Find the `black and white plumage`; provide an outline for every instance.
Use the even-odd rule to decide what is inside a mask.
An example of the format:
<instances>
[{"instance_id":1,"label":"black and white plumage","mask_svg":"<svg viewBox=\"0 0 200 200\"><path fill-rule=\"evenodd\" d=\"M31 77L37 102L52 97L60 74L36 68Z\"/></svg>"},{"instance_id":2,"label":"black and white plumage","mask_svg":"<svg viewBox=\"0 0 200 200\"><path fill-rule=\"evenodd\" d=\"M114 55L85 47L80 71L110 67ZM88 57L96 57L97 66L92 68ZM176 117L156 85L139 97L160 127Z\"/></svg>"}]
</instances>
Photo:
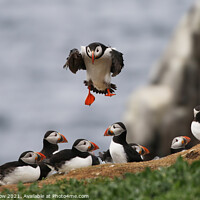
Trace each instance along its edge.
<instances>
[{"instance_id":1,"label":"black and white plumage","mask_svg":"<svg viewBox=\"0 0 200 200\"><path fill-rule=\"evenodd\" d=\"M131 145L126 142L126 138L127 132L125 125L121 122L118 122L113 124L107 128L104 134L104 136L114 136L111 141L111 143L109 149L110 154L112 159L114 163L119 163L136 162L143 161L140 154L138 153L136 149L133 149Z\"/></svg>"},{"instance_id":2,"label":"black and white plumage","mask_svg":"<svg viewBox=\"0 0 200 200\"><path fill-rule=\"evenodd\" d=\"M20 182L20 181L24 183L29 182L33 182L38 180L41 174L40 168L37 163L45 158L45 157L42 153L30 151L25 151L27 152L22 153L19 158L18 161L9 162L4 164L0 166L0 185L14 184Z\"/></svg>"},{"instance_id":3,"label":"black and white plumage","mask_svg":"<svg viewBox=\"0 0 200 200\"><path fill-rule=\"evenodd\" d=\"M143 156L147 154L149 154L149 150L145 147L141 145L134 143L129 143L130 146L136 151L137 151L137 152L140 156L142 160L144 160ZM103 162L104 161L106 163L112 163L113 161L111 156L110 153L109 148L107 151L102 153L100 152L99 151L99 156Z\"/></svg>"},{"instance_id":4,"label":"black and white plumage","mask_svg":"<svg viewBox=\"0 0 200 200\"><path fill-rule=\"evenodd\" d=\"M79 139L75 141L72 147L72 149L66 149L59 152L53 155L50 159L45 161L49 166L54 168L57 171L61 173L66 173L72 170L73 169L75 169L88 166L100 164L98 158L90 153L88 152L98 149L99 147L94 143L85 139Z\"/></svg>"},{"instance_id":5,"label":"black and white plumage","mask_svg":"<svg viewBox=\"0 0 200 200\"><path fill-rule=\"evenodd\" d=\"M123 54L120 52L110 47L108 47L98 42L94 42L86 46L81 46L81 50L80 52L76 49L71 50L67 61L63 67L68 68L72 71L71 72L75 73L79 70L86 70L87 74L87 80L83 81L87 87L88 85L89 93L85 101L85 105L90 105L94 102L95 98L90 92L91 91L109 96L113 96L114 90L116 90L116 85L111 83L111 76L113 77L119 74L124 66L123 59Z\"/></svg>"},{"instance_id":6,"label":"black and white plumage","mask_svg":"<svg viewBox=\"0 0 200 200\"><path fill-rule=\"evenodd\" d=\"M171 148L171 154L175 153L180 152L186 149L186 147L185 149L186 145L192 140L188 137L186 136L177 136L179 137L175 137L172 141Z\"/></svg>"},{"instance_id":7,"label":"black and white plumage","mask_svg":"<svg viewBox=\"0 0 200 200\"><path fill-rule=\"evenodd\" d=\"M191 131L195 138L199 140L200 142L200 105L198 106L196 106L193 111L194 113L194 119L191 124Z\"/></svg>"},{"instance_id":8,"label":"black and white plumage","mask_svg":"<svg viewBox=\"0 0 200 200\"><path fill-rule=\"evenodd\" d=\"M40 152L46 156L46 158L50 158L53 154L54 153L57 151L58 151L58 143L66 143L68 142L64 135L63 135L60 133L56 131L50 130L46 132L43 139L43 148Z\"/></svg>"}]
</instances>

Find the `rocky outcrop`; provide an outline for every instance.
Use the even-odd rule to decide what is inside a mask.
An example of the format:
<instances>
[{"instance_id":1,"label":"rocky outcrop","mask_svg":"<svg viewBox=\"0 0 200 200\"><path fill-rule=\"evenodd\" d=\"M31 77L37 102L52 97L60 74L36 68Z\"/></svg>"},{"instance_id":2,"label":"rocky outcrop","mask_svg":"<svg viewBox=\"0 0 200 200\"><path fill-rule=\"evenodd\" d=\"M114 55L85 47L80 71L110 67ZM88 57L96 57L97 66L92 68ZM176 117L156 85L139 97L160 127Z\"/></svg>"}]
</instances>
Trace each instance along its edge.
<instances>
[{"instance_id":1,"label":"rocky outcrop","mask_svg":"<svg viewBox=\"0 0 200 200\"><path fill-rule=\"evenodd\" d=\"M131 96L129 100L128 105L123 118L128 130L128 142L134 142L142 144L148 147L153 152L152 156L157 155L163 156L169 153L171 142L174 137L180 135L186 135L192 138L191 146L198 142L192 135L190 129L190 125L193 118L193 108L200 103L200 0L198 0L194 6L190 10L183 18L178 27L165 53L155 67L153 68L148 85L135 91Z\"/></svg>"}]
</instances>

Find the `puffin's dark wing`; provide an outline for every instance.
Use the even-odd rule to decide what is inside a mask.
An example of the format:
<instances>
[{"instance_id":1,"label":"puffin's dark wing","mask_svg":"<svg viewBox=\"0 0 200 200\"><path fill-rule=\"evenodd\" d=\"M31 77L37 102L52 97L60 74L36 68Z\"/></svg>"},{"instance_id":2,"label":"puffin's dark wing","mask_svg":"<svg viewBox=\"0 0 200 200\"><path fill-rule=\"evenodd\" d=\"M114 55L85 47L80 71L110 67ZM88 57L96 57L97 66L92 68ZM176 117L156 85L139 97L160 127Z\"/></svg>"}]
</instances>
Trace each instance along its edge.
<instances>
[{"instance_id":1,"label":"puffin's dark wing","mask_svg":"<svg viewBox=\"0 0 200 200\"><path fill-rule=\"evenodd\" d=\"M143 161L141 157L137 151L132 148L128 143L125 147L124 145L124 149L127 155L127 161L130 162L138 162Z\"/></svg>"},{"instance_id":2,"label":"puffin's dark wing","mask_svg":"<svg viewBox=\"0 0 200 200\"><path fill-rule=\"evenodd\" d=\"M123 59L123 55L122 53L117 51L113 49L112 48L111 54L112 60L112 64L111 68L112 76L113 77L119 74L121 71L124 65Z\"/></svg>"},{"instance_id":3,"label":"puffin's dark wing","mask_svg":"<svg viewBox=\"0 0 200 200\"><path fill-rule=\"evenodd\" d=\"M112 160L112 157L111 157L109 149L107 151L102 153L100 151L99 153L99 157L100 157L102 161L107 161L108 159Z\"/></svg>"},{"instance_id":4,"label":"puffin's dark wing","mask_svg":"<svg viewBox=\"0 0 200 200\"><path fill-rule=\"evenodd\" d=\"M91 155L92 159L92 165L99 165L100 163L99 159L97 159L99 158L93 155Z\"/></svg>"},{"instance_id":5,"label":"puffin's dark wing","mask_svg":"<svg viewBox=\"0 0 200 200\"><path fill-rule=\"evenodd\" d=\"M64 66L62 67L65 68L70 67L68 68L72 71L71 72L75 73L79 70L81 69L86 70L85 64L83 59L82 56L77 49L72 49L70 52L70 53Z\"/></svg>"},{"instance_id":6,"label":"puffin's dark wing","mask_svg":"<svg viewBox=\"0 0 200 200\"><path fill-rule=\"evenodd\" d=\"M17 166L18 167L23 166L22 163L21 163L17 161L12 161L14 162L5 163L4 165L0 166L0 180L2 179L7 175L13 172Z\"/></svg>"}]
</instances>

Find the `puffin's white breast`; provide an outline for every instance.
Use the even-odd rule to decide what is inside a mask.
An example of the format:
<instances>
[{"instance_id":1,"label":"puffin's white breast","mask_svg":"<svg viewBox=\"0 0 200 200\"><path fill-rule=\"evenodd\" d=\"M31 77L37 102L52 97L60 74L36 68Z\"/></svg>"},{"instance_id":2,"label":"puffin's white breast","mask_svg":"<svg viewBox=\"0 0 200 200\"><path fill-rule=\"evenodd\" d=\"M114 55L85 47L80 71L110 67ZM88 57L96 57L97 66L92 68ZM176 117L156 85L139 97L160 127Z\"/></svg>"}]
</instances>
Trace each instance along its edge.
<instances>
[{"instance_id":1,"label":"puffin's white breast","mask_svg":"<svg viewBox=\"0 0 200 200\"><path fill-rule=\"evenodd\" d=\"M87 167L92 165L92 158L93 157L89 156L85 158L77 157L76 157L70 160L65 162L59 170L59 172L63 172L66 173L72 170L73 169L81 168L83 167Z\"/></svg>"},{"instance_id":2,"label":"puffin's white breast","mask_svg":"<svg viewBox=\"0 0 200 200\"><path fill-rule=\"evenodd\" d=\"M200 140L200 123L195 121L193 121L191 125L191 131L195 137L199 140Z\"/></svg>"},{"instance_id":3,"label":"puffin's white breast","mask_svg":"<svg viewBox=\"0 0 200 200\"><path fill-rule=\"evenodd\" d=\"M83 47L81 53L82 55L86 66L87 74L87 81L92 80L94 86L99 90L104 90L107 88L107 84L105 83L110 83L111 80L110 73L112 62L112 60L110 52L112 50L111 48L107 48L104 53L103 56L98 59L95 59L94 64L92 64L92 59L88 57L86 53L84 48Z\"/></svg>"},{"instance_id":4,"label":"puffin's white breast","mask_svg":"<svg viewBox=\"0 0 200 200\"><path fill-rule=\"evenodd\" d=\"M5 176L2 181L6 184L14 184L19 182L20 181L24 183L29 182L33 182L38 180L40 176L40 169L38 165L36 168L34 168L30 166L20 166L22 167L17 167L14 171Z\"/></svg>"},{"instance_id":5,"label":"puffin's white breast","mask_svg":"<svg viewBox=\"0 0 200 200\"><path fill-rule=\"evenodd\" d=\"M109 150L114 163L127 163L127 158L126 154L122 145L117 143L113 142L113 139L112 139Z\"/></svg>"}]
</instances>

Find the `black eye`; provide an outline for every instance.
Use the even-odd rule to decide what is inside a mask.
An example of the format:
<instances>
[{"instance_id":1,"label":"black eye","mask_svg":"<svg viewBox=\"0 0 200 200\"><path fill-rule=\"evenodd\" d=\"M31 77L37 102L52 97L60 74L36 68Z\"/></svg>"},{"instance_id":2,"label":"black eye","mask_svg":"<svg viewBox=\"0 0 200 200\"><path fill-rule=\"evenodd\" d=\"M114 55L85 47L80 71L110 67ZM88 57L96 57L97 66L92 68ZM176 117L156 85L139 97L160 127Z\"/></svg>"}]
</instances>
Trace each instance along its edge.
<instances>
[{"instance_id":1,"label":"black eye","mask_svg":"<svg viewBox=\"0 0 200 200\"><path fill-rule=\"evenodd\" d=\"M113 126L114 130L116 128L114 124Z\"/></svg>"},{"instance_id":2,"label":"black eye","mask_svg":"<svg viewBox=\"0 0 200 200\"><path fill-rule=\"evenodd\" d=\"M97 52L99 52L99 49L97 49Z\"/></svg>"},{"instance_id":3,"label":"black eye","mask_svg":"<svg viewBox=\"0 0 200 200\"><path fill-rule=\"evenodd\" d=\"M178 142L178 139L176 139L175 142Z\"/></svg>"},{"instance_id":4,"label":"black eye","mask_svg":"<svg viewBox=\"0 0 200 200\"><path fill-rule=\"evenodd\" d=\"M86 145L86 142L84 142L84 145Z\"/></svg>"},{"instance_id":5,"label":"black eye","mask_svg":"<svg viewBox=\"0 0 200 200\"><path fill-rule=\"evenodd\" d=\"M57 136L57 134L54 135Z\"/></svg>"},{"instance_id":6,"label":"black eye","mask_svg":"<svg viewBox=\"0 0 200 200\"><path fill-rule=\"evenodd\" d=\"M29 157L32 157L31 153L30 155L29 153Z\"/></svg>"}]
</instances>

